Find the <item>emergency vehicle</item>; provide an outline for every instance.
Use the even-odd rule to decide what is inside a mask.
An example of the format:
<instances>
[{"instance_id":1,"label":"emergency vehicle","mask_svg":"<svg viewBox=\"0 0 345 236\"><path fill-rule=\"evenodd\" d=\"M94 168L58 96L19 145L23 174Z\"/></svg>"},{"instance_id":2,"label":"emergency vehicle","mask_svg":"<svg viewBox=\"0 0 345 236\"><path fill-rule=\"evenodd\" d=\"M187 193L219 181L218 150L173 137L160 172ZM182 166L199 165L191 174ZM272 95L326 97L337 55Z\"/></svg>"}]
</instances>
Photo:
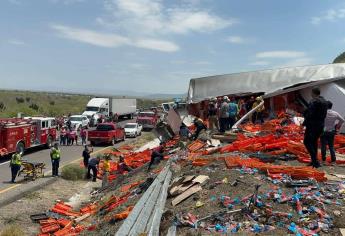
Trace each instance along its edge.
<instances>
[{"instance_id":1,"label":"emergency vehicle","mask_svg":"<svg viewBox=\"0 0 345 236\"><path fill-rule=\"evenodd\" d=\"M57 132L55 118L47 117L25 117L24 119L18 118L0 119L0 157L13 153L18 149L22 155L26 149L38 146L45 146L50 149L57 136Z\"/></svg>"}]
</instances>

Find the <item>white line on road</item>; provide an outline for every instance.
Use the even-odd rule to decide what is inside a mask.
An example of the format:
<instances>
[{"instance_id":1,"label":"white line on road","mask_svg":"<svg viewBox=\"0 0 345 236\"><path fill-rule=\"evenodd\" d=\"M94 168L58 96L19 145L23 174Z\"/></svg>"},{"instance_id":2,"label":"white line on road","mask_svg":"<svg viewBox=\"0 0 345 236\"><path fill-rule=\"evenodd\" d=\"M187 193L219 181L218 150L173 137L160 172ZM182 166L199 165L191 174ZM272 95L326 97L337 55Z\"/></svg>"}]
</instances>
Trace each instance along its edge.
<instances>
[{"instance_id":1,"label":"white line on road","mask_svg":"<svg viewBox=\"0 0 345 236\"><path fill-rule=\"evenodd\" d=\"M1 163L0 166L3 165L4 165L10 162L11 161L6 161L8 162Z\"/></svg>"}]
</instances>

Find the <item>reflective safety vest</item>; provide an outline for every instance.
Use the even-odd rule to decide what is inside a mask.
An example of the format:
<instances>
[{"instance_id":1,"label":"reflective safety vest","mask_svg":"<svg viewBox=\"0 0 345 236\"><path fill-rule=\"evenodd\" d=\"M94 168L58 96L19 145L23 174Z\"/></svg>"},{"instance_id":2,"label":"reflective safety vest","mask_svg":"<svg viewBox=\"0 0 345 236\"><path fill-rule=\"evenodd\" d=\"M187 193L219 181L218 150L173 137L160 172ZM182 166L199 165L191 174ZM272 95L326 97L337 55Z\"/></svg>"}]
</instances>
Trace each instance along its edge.
<instances>
[{"instance_id":1,"label":"reflective safety vest","mask_svg":"<svg viewBox=\"0 0 345 236\"><path fill-rule=\"evenodd\" d=\"M12 155L11 162L12 165L21 165L21 155L16 153Z\"/></svg>"},{"instance_id":2,"label":"reflective safety vest","mask_svg":"<svg viewBox=\"0 0 345 236\"><path fill-rule=\"evenodd\" d=\"M60 159L60 150L58 149L52 148L51 153L51 158L54 159Z\"/></svg>"}]
</instances>

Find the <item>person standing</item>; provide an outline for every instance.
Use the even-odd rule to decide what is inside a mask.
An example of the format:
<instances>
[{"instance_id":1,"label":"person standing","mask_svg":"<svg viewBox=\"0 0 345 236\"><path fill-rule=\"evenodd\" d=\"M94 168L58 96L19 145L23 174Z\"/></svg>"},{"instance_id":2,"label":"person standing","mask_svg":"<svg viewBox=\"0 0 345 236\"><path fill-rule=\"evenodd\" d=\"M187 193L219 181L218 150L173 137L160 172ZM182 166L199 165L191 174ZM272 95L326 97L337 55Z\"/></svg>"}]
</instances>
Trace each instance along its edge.
<instances>
[{"instance_id":1,"label":"person standing","mask_svg":"<svg viewBox=\"0 0 345 236\"><path fill-rule=\"evenodd\" d=\"M328 144L328 146L330 151L331 159L331 163L335 163L336 159L336 157L334 147L334 139L337 132L341 127L343 124L345 120L339 113L333 110L332 109L333 105L331 101L327 101L327 108L328 108L323 132L321 136L321 147L322 161L326 161L326 148Z\"/></svg>"},{"instance_id":2,"label":"person standing","mask_svg":"<svg viewBox=\"0 0 345 236\"><path fill-rule=\"evenodd\" d=\"M327 103L325 99L320 95L321 93L319 88L312 88L312 99L309 103L308 107L304 113L304 122L303 124L306 128L304 138L304 144L309 153L311 157L311 161L310 165L316 168L320 167L320 163L317 159L318 147L318 141L322 133L324 128L324 124L327 113Z\"/></svg>"},{"instance_id":3,"label":"person standing","mask_svg":"<svg viewBox=\"0 0 345 236\"><path fill-rule=\"evenodd\" d=\"M84 149L82 154L83 158L84 167L87 168L88 168L89 158L90 160L90 155L93 151L93 149L91 146L91 150L89 149L87 145L85 145Z\"/></svg>"},{"instance_id":4,"label":"person standing","mask_svg":"<svg viewBox=\"0 0 345 236\"><path fill-rule=\"evenodd\" d=\"M16 150L16 153L13 154L11 158L10 164L11 172L11 183L15 183L15 180L21 167L21 163L22 163L21 159L21 155L19 150Z\"/></svg>"},{"instance_id":5,"label":"person standing","mask_svg":"<svg viewBox=\"0 0 345 236\"><path fill-rule=\"evenodd\" d=\"M228 125L231 130L232 127L236 122L237 115L239 110L238 107L238 106L235 101L235 97L234 99L232 96L231 101L229 104L229 116Z\"/></svg>"},{"instance_id":6,"label":"person standing","mask_svg":"<svg viewBox=\"0 0 345 236\"><path fill-rule=\"evenodd\" d=\"M60 159L61 155L61 152L58 146L58 143L55 143L51 150L50 155L52 163L52 176L59 176L58 172Z\"/></svg>"},{"instance_id":7,"label":"person standing","mask_svg":"<svg viewBox=\"0 0 345 236\"><path fill-rule=\"evenodd\" d=\"M211 131L218 130L219 130L219 127L217 113L217 109L214 103L215 102L210 102L207 116L209 121L209 127Z\"/></svg>"},{"instance_id":8,"label":"person standing","mask_svg":"<svg viewBox=\"0 0 345 236\"><path fill-rule=\"evenodd\" d=\"M108 155L104 155L103 165L103 169L102 184L102 188L106 187L108 184L108 179L110 171L110 162L111 158L110 154L106 154Z\"/></svg>"},{"instance_id":9,"label":"person standing","mask_svg":"<svg viewBox=\"0 0 345 236\"><path fill-rule=\"evenodd\" d=\"M89 161L88 166L87 179L91 179L91 169L92 171L92 181L95 182L96 182L97 175L98 171L99 161L100 163L100 158L99 156L95 158L93 158Z\"/></svg>"},{"instance_id":10,"label":"person standing","mask_svg":"<svg viewBox=\"0 0 345 236\"><path fill-rule=\"evenodd\" d=\"M81 141L81 145L86 145L87 132L85 128L81 128L80 133Z\"/></svg>"},{"instance_id":11,"label":"person standing","mask_svg":"<svg viewBox=\"0 0 345 236\"><path fill-rule=\"evenodd\" d=\"M224 96L223 99L223 103L221 104L220 111L220 117L219 121L220 125L220 132L223 133L224 133L227 128L227 125L229 117L229 103L228 105L229 100L227 96Z\"/></svg>"},{"instance_id":12,"label":"person standing","mask_svg":"<svg viewBox=\"0 0 345 236\"><path fill-rule=\"evenodd\" d=\"M261 97L257 97L255 102L253 104L252 109L258 107L254 113L253 112L252 119L252 123L255 124L258 119L262 125L264 122L263 116L263 112L265 109L265 108L264 104L260 105L263 101L264 101L262 97L260 96Z\"/></svg>"}]
</instances>

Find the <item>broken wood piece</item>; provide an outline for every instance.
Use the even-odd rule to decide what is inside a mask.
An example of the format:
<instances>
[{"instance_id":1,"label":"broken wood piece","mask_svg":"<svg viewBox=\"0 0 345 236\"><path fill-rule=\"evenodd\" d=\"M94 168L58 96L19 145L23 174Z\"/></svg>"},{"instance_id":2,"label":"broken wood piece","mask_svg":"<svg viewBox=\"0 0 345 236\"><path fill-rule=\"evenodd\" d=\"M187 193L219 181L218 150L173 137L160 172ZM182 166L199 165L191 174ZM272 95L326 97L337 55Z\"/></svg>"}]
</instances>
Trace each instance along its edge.
<instances>
[{"instance_id":1,"label":"broken wood piece","mask_svg":"<svg viewBox=\"0 0 345 236\"><path fill-rule=\"evenodd\" d=\"M345 228L339 228L340 232L342 236L345 236Z\"/></svg>"},{"instance_id":2,"label":"broken wood piece","mask_svg":"<svg viewBox=\"0 0 345 236\"><path fill-rule=\"evenodd\" d=\"M87 213L75 219L74 220L75 223L78 223L89 217L91 214L89 213Z\"/></svg>"},{"instance_id":3,"label":"broken wood piece","mask_svg":"<svg viewBox=\"0 0 345 236\"><path fill-rule=\"evenodd\" d=\"M194 179L195 175L190 175L192 176L185 176L182 182L183 183L189 182L190 181Z\"/></svg>"},{"instance_id":4,"label":"broken wood piece","mask_svg":"<svg viewBox=\"0 0 345 236\"><path fill-rule=\"evenodd\" d=\"M199 191L203 189L202 188L200 185L194 185L194 186L190 188L186 191L179 195L175 198L172 201L172 205L175 206L190 196Z\"/></svg>"},{"instance_id":5,"label":"broken wood piece","mask_svg":"<svg viewBox=\"0 0 345 236\"><path fill-rule=\"evenodd\" d=\"M209 176L204 175L201 175L197 176L194 180L193 178L192 182L202 184L209 179Z\"/></svg>"}]
</instances>

